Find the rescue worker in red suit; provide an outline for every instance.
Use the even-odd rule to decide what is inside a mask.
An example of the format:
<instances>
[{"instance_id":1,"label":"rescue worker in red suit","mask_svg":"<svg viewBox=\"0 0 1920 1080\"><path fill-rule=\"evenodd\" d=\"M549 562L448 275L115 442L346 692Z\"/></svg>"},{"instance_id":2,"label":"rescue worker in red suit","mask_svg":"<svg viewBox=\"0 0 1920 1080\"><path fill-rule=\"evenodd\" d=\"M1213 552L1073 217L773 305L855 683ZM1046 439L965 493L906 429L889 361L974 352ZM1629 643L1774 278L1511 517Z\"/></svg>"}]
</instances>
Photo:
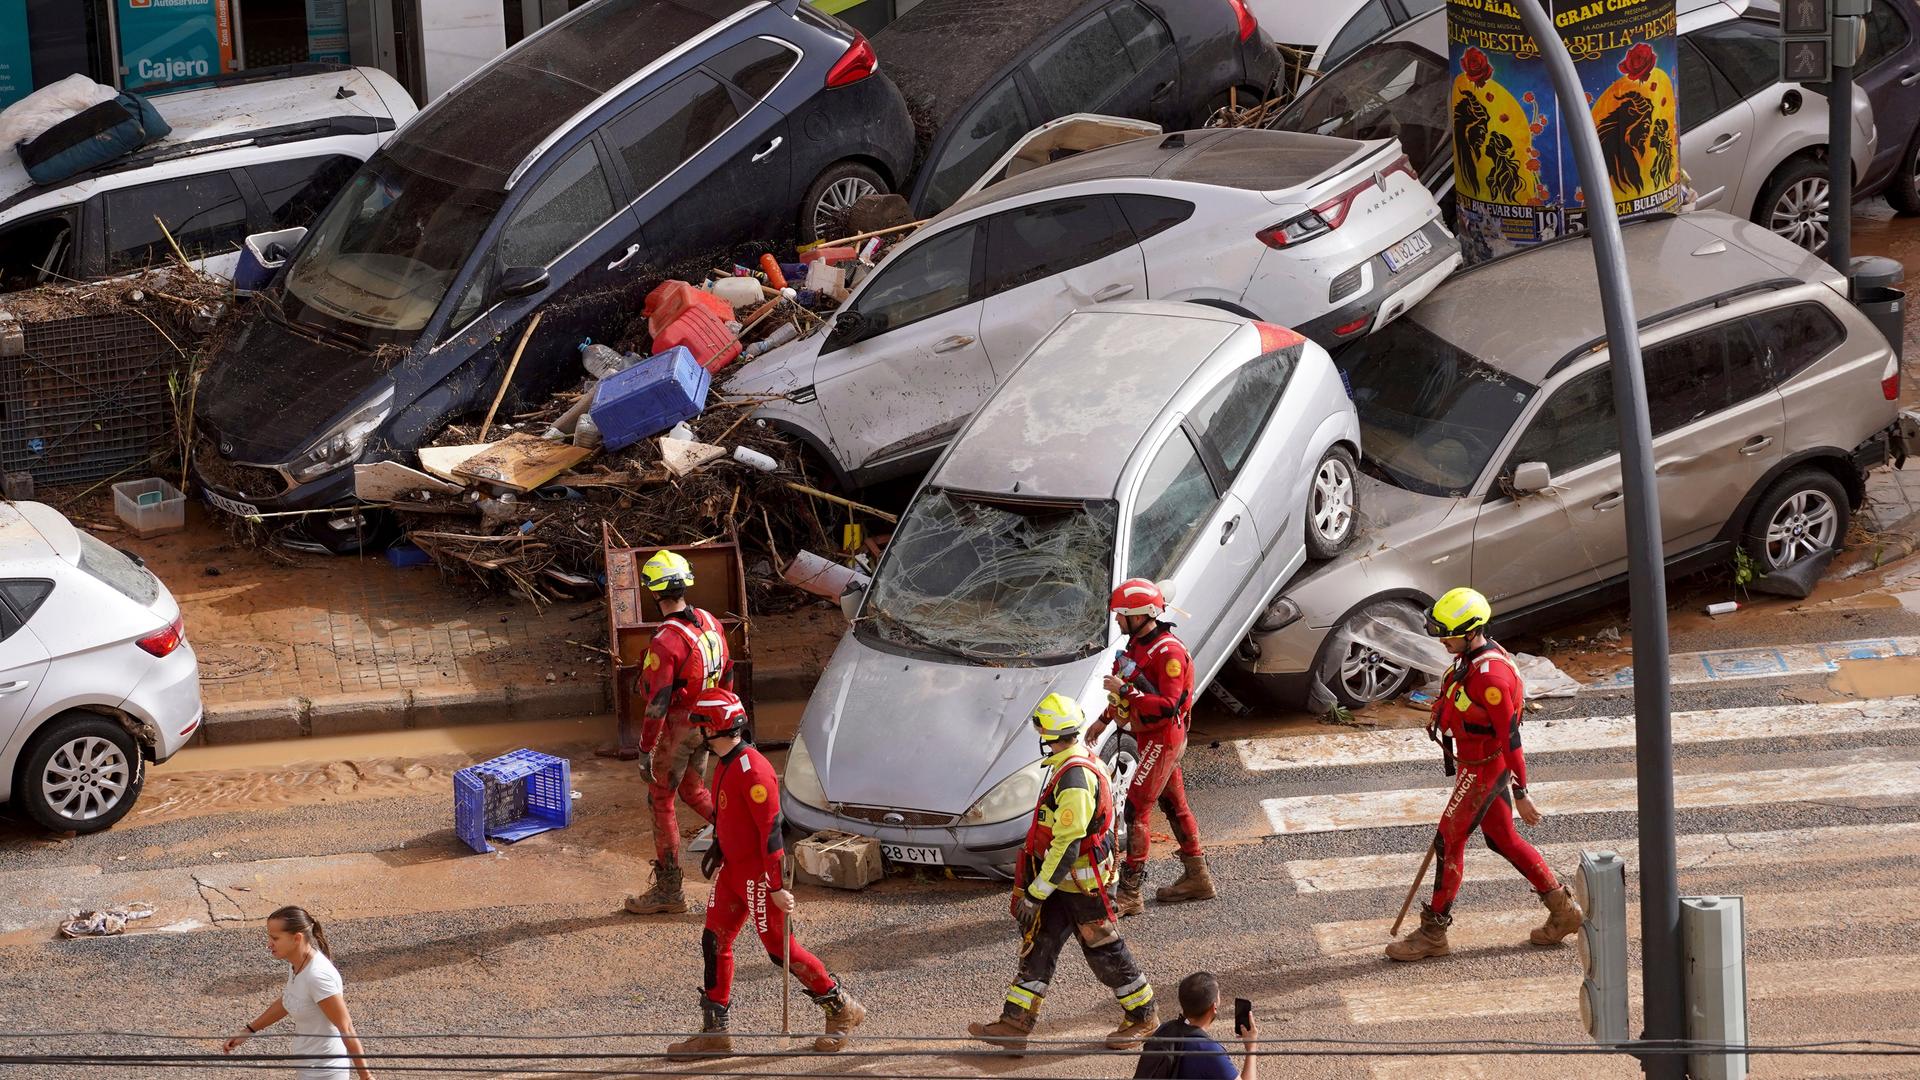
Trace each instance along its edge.
<instances>
[{"instance_id":1,"label":"rescue worker in red suit","mask_svg":"<svg viewBox=\"0 0 1920 1080\"><path fill-rule=\"evenodd\" d=\"M681 913L689 911L678 856L681 839L675 801L682 798L704 821L713 821L714 803L704 781L708 754L703 740L689 718L689 708L705 689L732 688L732 664L723 628L714 615L692 606L684 595L695 579L690 564L679 553L661 550L648 559L641 568L642 582L661 608L662 624L651 639L638 676L635 699L643 703L643 725L638 741L641 775L647 784L656 851L653 886L645 895L627 897L624 910L636 914ZM621 717L622 743L631 736L631 725Z\"/></svg>"},{"instance_id":2,"label":"rescue worker in red suit","mask_svg":"<svg viewBox=\"0 0 1920 1080\"><path fill-rule=\"evenodd\" d=\"M1141 913L1151 839L1149 813L1156 801L1168 820L1184 870L1172 885L1158 889L1154 898L1162 904L1215 898L1216 892L1204 856L1195 819L1188 804L1181 767L1193 705L1193 676L1191 656L1163 617L1168 603L1159 587L1145 578L1122 581L1110 598L1110 609L1127 640L1105 682L1110 703L1088 736L1089 745L1097 745L1108 723L1116 723L1136 739L1139 763L1126 793L1124 813L1129 836L1115 899L1115 914L1125 917Z\"/></svg>"},{"instance_id":3,"label":"rescue worker in red suit","mask_svg":"<svg viewBox=\"0 0 1920 1080\"><path fill-rule=\"evenodd\" d=\"M1125 1011L1121 1024L1106 1038L1109 1049L1122 1050L1139 1046L1158 1026L1152 987L1122 939L1106 893L1113 867L1113 795L1106 769L1091 755L1081 737L1088 724L1080 706L1068 696L1054 692L1041 700L1030 717L1040 740L1046 777L1017 867L1010 910L1023 935L1017 977L1007 990L999 1019L986 1023L969 1023L969 1034L1017 1054L1025 1049L1066 942L1076 936L1088 965Z\"/></svg>"},{"instance_id":4,"label":"rescue worker in red suit","mask_svg":"<svg viewBox=\"0 0 1920 1080\"><path fill-rule=\"evenodd\" d=\"M1474 829L1480 829L1489 848L1507 859L1528 881L1549 911L1545 924L1530 931L1529 942L1539 946L1555 945L1580 928L1584 913L1534 846L1520 835L1513 822L1515 811L1530 826L1542 818L1527 794L1520 728L1525 689L1510 654L1483 633L1493 613L1485 597L1470 588L1457 588L1440 597L1428 614L1427 633L1440 638L1456 658L1444 677L1428 729L1430 737L1457 742L1457 779L1435 836L1435 884L1430 902L1423 906L1419 928L1385 949L1389 959L1415 961L1450 953L1446 932L1452 920L1451 907L1462 883L1464 851Z\"/></svg>"},{"instance_id":5,"label":"rescue worker in red suit","mask_svg":"<svg viewBox=\"0 0 1920 1080\"><path fill-rule=\"evenodd\" d=\"M791 972L825 1013L825 1033L814 1041L815 1051L829 1053L845 1049L849 1033L865 1019L866 1011L812 953L792 939L788 921L797 902L784 883L784 851L778 777L765 757L745 741L746 713L738 697L727 689L710 689L701 693L691 709L692 719L708 750L718 758L714 779L715 843L703 859L703 872L713 880L702 936L704 967L701 1034L668 1046L670 1060L731 1054L728 1014L734 967L733 942L743 926L751 924L775 966L783 966L783 947L790 947Z\"/></svg>"}]
</instances>

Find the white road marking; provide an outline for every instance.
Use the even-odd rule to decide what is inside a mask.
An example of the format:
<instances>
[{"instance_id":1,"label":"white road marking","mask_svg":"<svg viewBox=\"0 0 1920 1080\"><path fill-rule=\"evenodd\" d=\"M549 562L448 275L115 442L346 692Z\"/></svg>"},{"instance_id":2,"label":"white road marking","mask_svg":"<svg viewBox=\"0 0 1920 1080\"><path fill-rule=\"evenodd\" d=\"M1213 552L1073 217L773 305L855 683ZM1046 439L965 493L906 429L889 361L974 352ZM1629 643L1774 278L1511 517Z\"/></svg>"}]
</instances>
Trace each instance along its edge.
<instances>
[{"instance_id":1,"label":"white road marking","mask_svg":"<svg viewBox=\"0 0 1920 1080\"><path fill-rule=\"evenodd\" d=\"M1904 856L1920 859L1920 822L1894 823L1721 834L1681 835L1676 843L1680 871L1797 863L1820 864ZM1298 893L1334 892L1394 888L1404 890L1426 854L1419 852L1295 860L1284 863ZM1582 850L1614 850L1632 866L1637 863L1637 841L1623 838L1541 846L1540 850L1550 865L1567 871L1577 864ZM1514 878L1514 870L1502 858L1478 849L1466 861L1463 879L1471 883Z\"/></svg>"},{"instance_id":2,"label":"white road marking","mask_svg":"<svg viewBox=\"0 0 1920 1080\"><path fill-rule=\"evenodd\" d=\"M1673 743L1689 744L1761 739L1781 739L1847 733L1920 729L1920 697L1679 712L1671 716ZM1260 772L1326 767L1428 762L1438 761L1441 752L1422 730L1415 728L1239 740L1234 743L1246 770ZM1528 755L1631 747L1636 743L1633 716L1528 720L1521 729Z\"/></svg>"},{"instance_id":3,"label":"white road marking","mask_svg":"<svg viewBox=\"0 0 1920 1080\"><path fill-rule=\"evenodd\" d=\"M1337 989L1352 1022L1370 1024L1429 1022L1438 1015L1451 1019L1529 1014L1578 1014L1579 975L1574 950L1565 949L1568 971L1562 975L1446 983L1399 980L1392 986ZM1826 959L1819 963L1797 960L1747 964L1749 1001L1845 995L1869 995L1880 999L1893 994L1920 993L1920 966L1908 955ZM1638 998L1639 978L1631 977L1631 996ZM1422 961L1429 966L1445 961Z\"/></svg>"},{"instance_id":4,"label":"white road marking","mask_svg":"<svg viewBox=\"0 0 1920 1080\"><path fill-rule=\"evenodd\" d=\"M1909 796L1920 794L1920 762L1886 761L1823 767L1682 775L1675 778L1675 804L1677 809ZM1451 788L1438 787L1384 791L1323 794L1261 800L1274 834L1296 834L1434 824L1438 820ZM1544 814L1555 816L1632 811L1636 809L1636 781L1631 777L1542 782L1530 785L1533 800Z\"/></svg>"},{"instance_id":5,"label":"white road marking","mask_svg":"<svg viewBox=\"0 0 1920 1080\"><path fill-rule=\"evenodd\" d=\"M1728 650L1677 653L1670 656L1671 682L1676 685L1723 682L1759 678L1780 678L1833 673L1841 661L1883 659L1888 657L1920 655L1920 637L1894 637ZM1585 684L1583 692L1610 690L1633 686L1633 672L1630 666Z\"/></svg>"}]
</instances>

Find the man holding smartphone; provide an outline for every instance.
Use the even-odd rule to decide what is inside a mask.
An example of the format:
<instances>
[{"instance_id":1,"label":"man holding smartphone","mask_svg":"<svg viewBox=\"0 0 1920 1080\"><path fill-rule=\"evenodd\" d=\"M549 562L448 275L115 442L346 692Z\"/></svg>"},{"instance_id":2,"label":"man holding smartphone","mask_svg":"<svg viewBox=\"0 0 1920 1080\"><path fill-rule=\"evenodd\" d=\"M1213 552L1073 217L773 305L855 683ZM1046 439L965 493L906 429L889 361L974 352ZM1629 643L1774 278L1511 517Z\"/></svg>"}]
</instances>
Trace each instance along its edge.
<instances>
[{"instance_id":1,"label":"man holding smartphone","mask_svg":"<svg viewBox=\"0 0 1920 1080\"><path fill-rule=\"evenodd\" d=\"M1158 1028L1146 1043L1133 1075L1137 1078L1182 1078L1186 1080L1257 1080L1257 1059L1253 1056L1258 1034L1251 1016L1251 1002L1236 998L1235 1035L1241 1039L1245 1054L1237 1071L1224 1048L1207 1036L1206 1029L1216 1018L1220 1001L1218 979L1210 972L1202 971L1189 975L1180 982L1178 993L1182 1015Z\"/></svg>"}]
</instances>

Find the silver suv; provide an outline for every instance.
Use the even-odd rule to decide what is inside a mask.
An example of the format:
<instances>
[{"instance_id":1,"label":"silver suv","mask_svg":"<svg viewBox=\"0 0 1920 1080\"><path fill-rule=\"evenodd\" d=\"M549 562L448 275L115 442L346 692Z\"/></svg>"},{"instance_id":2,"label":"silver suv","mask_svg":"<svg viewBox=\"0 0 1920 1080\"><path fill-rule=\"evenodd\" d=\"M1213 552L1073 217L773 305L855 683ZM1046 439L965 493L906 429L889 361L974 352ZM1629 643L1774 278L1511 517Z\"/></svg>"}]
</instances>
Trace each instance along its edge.
<instances>
[{"instance_id":1,"label":"silver suv","mask_svg":"<svg viewBox=\"0 0 1920 1080\"><path fill-rule=\"evenodd\" d=\"M1332 699L1349 706L1392 697L1405 687L1409 672L1351 637L1372 616L1418 628L1423 607L1448 588L1471 584L1491 597L1500 629L1512 631L1596 599L1626 580L1627 556L1610 370L1589 240L1575 236L1460 272L1401 319L1340 357L1360 417L1362 534L1347 552L1293 580L1261 617L1240 652L1241 665L1272 679L1282 699L1323 709ZM1671 574L1722 563L1742 548L1763 574L1840 543L1865 492L1864 472L1890 456L1900 374L1887 340L1847 299L1840 274L1769 230L1717 212L1630 223L1624 235L1643 341L1666 560Z\"/></svg>"}]
</instances>

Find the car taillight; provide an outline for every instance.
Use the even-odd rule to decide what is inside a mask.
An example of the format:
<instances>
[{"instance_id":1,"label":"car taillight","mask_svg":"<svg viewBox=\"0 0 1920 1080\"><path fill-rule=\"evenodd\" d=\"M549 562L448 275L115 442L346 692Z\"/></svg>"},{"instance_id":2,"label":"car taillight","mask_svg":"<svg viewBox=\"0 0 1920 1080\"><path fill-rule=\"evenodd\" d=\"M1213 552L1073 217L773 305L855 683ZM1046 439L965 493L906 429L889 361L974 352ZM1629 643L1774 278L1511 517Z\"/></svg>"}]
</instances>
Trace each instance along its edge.
<instances>
[{"instance_id":1,"label":"car taillight","mask_svg":"<svg viewBox=\"0 0 1920 1080\"><path fill-rule=\"evenodd\" d=\"M1409 156L1403 154L1391 165L1382 171L1379 175L1383 184L1386 177L1396 172L1404 174L1407 178L1416 184L1420 184L1420 179L1411 165Z\"/></svg>"},{"instance_id":2,"label":"car taillight","mask_svg":"<svg viewBox=\"0 0 1920 1080\"><path fill-rule=\"evenodd\" d=\"M1259 26L1256 18L1243 0L1228 0L1236 16L1238 23L1238 39L1242 42L1249 40L1258 31Z\"/></svg>"},{"instance_id":3,"label":"car taillight","mask_svg":"<svg viewBox=\"0 0 1920 1080\"><path fill-rule=\"evenodd\" d=\"M1404 155L1399 161L1375 177L1371 176L1330 200L1293 218L1257 233L1257 238L1267 246L1278 249L1308 240L1339 228L1345 221L1355 200L1369 189L1378 186L1388 173L1404 170L1410 176L1414 175Z\"/></svg>"},{"instance_id":4,"label":"car taillight","mask_svg":"<svg viewBox=\"0 0 1920 1080\"><path fill-rule=\"evenodd\" d=\"M184 633L183 618L177 617L174 621L158 631L137 640L136 644L143 650L158 658L163 658L175 651L184 641Z\"/></svg>"},{"instance_id":5,"label":"car taillight","mask_svg":"<svg viewBox=\"0 0 1920 1080\"><path fill-rule=\"evenodd\" d=\"M844 54L833 65L826 78L826 87L833 88L849 85L871 76L878 69L878 59L870 44L863 34L856 32L855 38Z\"/></svg>"},{"instance_id":6,"label":"car taillight","mask_svg":"<svg viewBox=\"0 0 1920 1080\"><path fill-rule=\"evenodd\" d=\"M1883 396L1887 401L1897 401L1900 393L1900 373L1897 356L1889 356L1886 366L1883 370L1881 385Z\"/></svg>"},{"instance_id":7,"label":"car taillight","mask_svg":"<svg viewBox=\"0 0 1920 1080\"><path fill-rule=\"evenodd\" d=\"M1273 353L1305 341L1304 337L1292 329L1268 323L1255 321L1254 326L1259 334L1259 346L1261 354Z\"/></svg>"}]
</instances>

